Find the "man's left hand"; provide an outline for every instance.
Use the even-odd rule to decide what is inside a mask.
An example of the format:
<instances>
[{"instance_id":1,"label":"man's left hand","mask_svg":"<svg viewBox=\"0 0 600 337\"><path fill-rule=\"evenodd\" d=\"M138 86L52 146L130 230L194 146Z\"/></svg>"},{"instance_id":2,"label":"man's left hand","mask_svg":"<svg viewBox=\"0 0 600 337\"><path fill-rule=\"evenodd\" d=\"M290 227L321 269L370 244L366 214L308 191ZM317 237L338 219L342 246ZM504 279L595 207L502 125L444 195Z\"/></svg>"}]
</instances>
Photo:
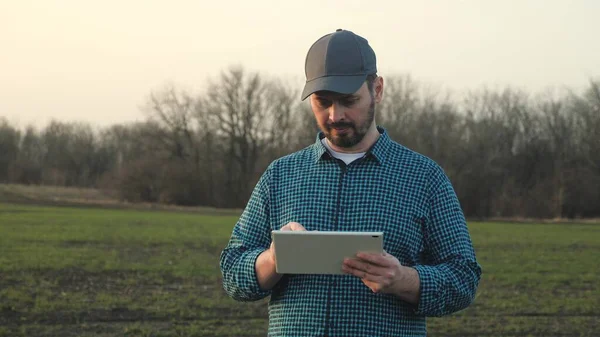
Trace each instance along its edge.
<instances>
[{"instance_id":1,"label":"man's left hand","mask_svg":"<svg viewBox=\"0 0 600 337\"><path fill-rule=\"evenodd\" d=\"M385 252L382 253L358 253L356 258L349 258L345 259L342 268L344 272L359 277L363 282L367 286L375 293L394 293L398 292L395 288L402 276L403 265L392 255Z\"/></svg>"}]
</instances>

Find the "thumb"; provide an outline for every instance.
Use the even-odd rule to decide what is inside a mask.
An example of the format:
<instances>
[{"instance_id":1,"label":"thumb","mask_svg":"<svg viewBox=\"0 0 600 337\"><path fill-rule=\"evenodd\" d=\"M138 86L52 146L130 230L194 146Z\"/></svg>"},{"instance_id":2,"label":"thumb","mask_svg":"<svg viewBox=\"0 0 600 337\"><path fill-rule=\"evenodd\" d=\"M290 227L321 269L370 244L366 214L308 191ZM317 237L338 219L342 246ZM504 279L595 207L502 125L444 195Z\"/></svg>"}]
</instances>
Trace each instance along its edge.
<instances>
[{"instance_id":1,"label":"thumb","mask_svg":"<svg viewBox=\"0 0 600 337\"><path fill-rule=\"evenodd\" d=\"M295 222L291 222L290 225L291 230L297 231L301 231L306 230L300 223Z\"/></svg>"}]
</instances>

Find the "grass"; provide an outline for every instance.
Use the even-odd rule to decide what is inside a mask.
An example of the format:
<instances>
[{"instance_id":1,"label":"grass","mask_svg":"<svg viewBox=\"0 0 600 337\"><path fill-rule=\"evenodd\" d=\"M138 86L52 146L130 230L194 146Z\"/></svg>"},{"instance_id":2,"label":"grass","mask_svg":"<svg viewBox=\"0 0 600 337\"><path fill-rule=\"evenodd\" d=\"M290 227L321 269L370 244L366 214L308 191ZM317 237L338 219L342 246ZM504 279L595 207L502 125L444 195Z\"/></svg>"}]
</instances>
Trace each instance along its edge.
<instances>
[{"instance_id":1,"label":"grass","mask_svg":"<svg viewBox=\"0 0 600 337\"><path fill-rule=\"evenodd\" d=\"M238 214L59 207L0 204L0 336L265 336L267 324L266 300L253 303L238 303L228 298L221 289L218 259ZM429 336L596 336L600 334L600 283L597 278L600 273L600 224L475 223L469 223L478 258L484 270L476 301L469 309L447 317L429 319Z\"/></svg>"}]
</instances>

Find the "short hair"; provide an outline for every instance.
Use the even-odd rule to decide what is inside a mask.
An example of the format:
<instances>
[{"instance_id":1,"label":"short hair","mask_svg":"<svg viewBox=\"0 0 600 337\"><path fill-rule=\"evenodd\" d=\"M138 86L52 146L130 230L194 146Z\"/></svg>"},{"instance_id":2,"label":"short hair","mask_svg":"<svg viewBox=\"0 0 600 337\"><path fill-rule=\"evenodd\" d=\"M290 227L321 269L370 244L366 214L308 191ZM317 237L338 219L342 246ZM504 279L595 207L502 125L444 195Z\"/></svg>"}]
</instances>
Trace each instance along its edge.
<instances>
[{"instance_id":1,"label":"short hair","mask_svg":"<svg viewBox=\"0 0 600 337\"><path fill-rule=\"evenodd\" d=\"M367 82L368 89L372 97L373 95L374 97L374 83L378 76L375 72L374 74L369 74L366 79L366 84Z\"/></svg>"}]
</instances>

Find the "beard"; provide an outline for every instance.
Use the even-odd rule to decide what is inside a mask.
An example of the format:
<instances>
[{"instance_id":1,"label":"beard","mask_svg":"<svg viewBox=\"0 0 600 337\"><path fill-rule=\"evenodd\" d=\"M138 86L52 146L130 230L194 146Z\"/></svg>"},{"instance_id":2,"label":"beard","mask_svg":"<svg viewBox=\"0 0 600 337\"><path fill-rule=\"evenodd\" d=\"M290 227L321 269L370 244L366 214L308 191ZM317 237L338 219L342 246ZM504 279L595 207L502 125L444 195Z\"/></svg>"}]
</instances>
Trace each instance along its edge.
<instances>
[{"instance_id":1,"label":"beard","mask_svg":"<svg viewBox=\"0 0 600 337\"><path fill-rule=\"evenodd\" d=\"M367 118L363 123L357 124L350 122L327 123L323 126L321 128L327 139L334 145L341 148L350 148L360 143L367 133L374 120L375 110L375 102L373 96L371 96L371 102L369 106ZM338 130L343 128L343 131Z\"/></svg>"}]
</instances>

